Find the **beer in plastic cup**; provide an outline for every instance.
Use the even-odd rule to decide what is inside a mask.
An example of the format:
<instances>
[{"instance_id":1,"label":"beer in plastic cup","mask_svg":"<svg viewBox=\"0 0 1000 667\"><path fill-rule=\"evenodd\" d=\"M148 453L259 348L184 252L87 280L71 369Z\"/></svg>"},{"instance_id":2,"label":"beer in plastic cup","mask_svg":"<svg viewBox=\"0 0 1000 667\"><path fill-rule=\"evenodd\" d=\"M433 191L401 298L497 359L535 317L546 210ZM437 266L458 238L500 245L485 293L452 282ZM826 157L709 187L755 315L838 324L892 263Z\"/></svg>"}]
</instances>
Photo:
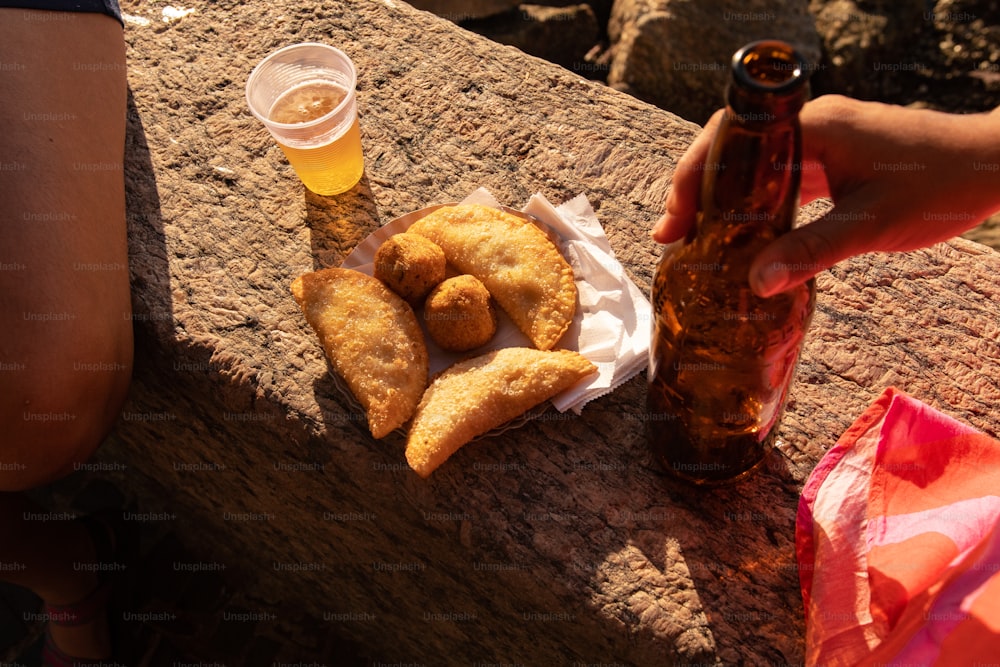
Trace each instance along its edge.
<instances>
[{"instance_id":1,"label":"beer in plastic cup","mask_svg":"<svg viewBox=\"0 0 1000 667\"><path fill-rule=\"evenodd\" d=\"M361 178L364 167L355 93L356 71L350 58L338 49L320 43L303 43L282 48L269 55L254 68L247 81L246 96L250 110L268 129L307 188L320 195L335 195L351 189Z\"/></svg>"}]
</instances>

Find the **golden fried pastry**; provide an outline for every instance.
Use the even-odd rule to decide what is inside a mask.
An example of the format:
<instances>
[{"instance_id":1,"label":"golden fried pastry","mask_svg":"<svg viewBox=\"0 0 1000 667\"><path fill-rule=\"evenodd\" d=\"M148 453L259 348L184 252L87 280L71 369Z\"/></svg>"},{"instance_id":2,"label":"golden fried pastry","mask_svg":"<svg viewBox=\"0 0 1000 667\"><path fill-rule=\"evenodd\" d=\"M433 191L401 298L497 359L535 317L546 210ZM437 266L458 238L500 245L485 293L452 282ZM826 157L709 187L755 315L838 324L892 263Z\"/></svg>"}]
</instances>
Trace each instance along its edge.
<instances>
[{"instance_id":1,"label":"golden fried pastry","mask_svg":"<svg viewBox=\"0 0 1000 667\"><path fill-rule=\"evenodd\" d=\"M428 382L428 356L422 332L413 310L405 301L374 277L349 269L329 268L299 276L291 285L292 294L302 309L308 323L316 333L333 368L347 383L353 394L366 410L369 428L374 438L382 438L410 419Z\"/></svg>"},{"instance_id":2,"label":"golden fried pastry","mask_svg":"<svg viewBox=\"0 0 1000 667\"><path fill-rule=\"evenodd\" d=\"M412 304L421 302L434 287L445 279L446 263L444 251L433 242L425 237L416 234L400 233L390 237L379 246L374 258L374 276L382 281L394 291Z\"/></svg>"},{"instance_id":3,"label":"golden fried pastry","mask_svg":"<svg viewBox=\"0 0 1000 667\"><path fill-rule=\"evenodd\" d=\"M490 293L479 279L467 274L463 274L443 281L432 290L424 304L423 315L426 329L432 340L445 350L456 351L468 351L486 344L497 331L497 317Z\"/></svg>"},{"instance_id":4,"label":"golden fried pastry","mask_svg":"<svg viewBox=\"0 0 1000 667\"><path fill-rule=\"evenodd\" d=\"M434 378L421 399L410 427L405 454L409 466L424 479L466 443L551 398L596 371L596 367L579 353L567 350L542 351L530 348L503 348L453 365Z\"/></svg>"},{"instance_id":5,"label":"golden fried pastry","mask_svg":"<svg viewBox=\"0 0 1000 667\"><path fill-rule=\"evenodd\" d=\"M539 350L551 349L568 328L576 310L577 292L572 269L557 248L539 228L527 221L498 209L480 205L458 205L439 209L414 223L407 231L427 237L442 248L449 262L460 271L477 277L518 327Z\"/></svg>"}]
</instances>

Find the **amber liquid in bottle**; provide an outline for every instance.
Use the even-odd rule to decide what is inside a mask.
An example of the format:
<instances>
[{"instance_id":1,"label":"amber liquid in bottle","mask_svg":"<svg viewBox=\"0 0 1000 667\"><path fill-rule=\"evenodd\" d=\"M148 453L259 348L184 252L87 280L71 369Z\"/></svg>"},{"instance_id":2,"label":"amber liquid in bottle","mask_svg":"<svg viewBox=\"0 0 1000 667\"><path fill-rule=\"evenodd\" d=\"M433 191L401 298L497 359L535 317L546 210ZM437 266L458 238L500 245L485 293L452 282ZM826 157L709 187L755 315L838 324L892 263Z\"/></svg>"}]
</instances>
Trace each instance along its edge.
<instances>
[{"instance_id":1,"label":"amber liquid in bottle","mask_svg":"<svg viewBox=\"0 0 1000 667\"><path fill-rule=\"evenodd\" d=\"M748 279L751 263L763 247L792 228L796 214L801 173L801 152L798 113L808 94L806 67L802 58L786 43L768 41L749 44L734 55L732 80L728 88L726 113L706 160L697 223L687 239L665 247L652 286L654 319L648 376L648 438L654 453L666 470L695 484L714 484L742 479L763 462L775 438L803 340L816 302L813 280L766 299L752 293Z\"/></svg>"}]
</instances>

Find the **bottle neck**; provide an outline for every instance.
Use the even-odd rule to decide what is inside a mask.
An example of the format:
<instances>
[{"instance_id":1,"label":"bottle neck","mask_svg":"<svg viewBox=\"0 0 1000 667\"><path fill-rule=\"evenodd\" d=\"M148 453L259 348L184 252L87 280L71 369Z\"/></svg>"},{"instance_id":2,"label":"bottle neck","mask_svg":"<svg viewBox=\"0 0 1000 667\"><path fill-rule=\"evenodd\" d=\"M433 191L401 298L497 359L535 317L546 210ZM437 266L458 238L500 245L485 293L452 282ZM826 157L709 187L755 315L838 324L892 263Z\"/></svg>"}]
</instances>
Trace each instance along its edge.
<instances>
[{"instance_id":1,"label":"bottle neck","mask_svg":"<svg viewBox=\"0 0 1000 667\"><path fill-rule=\"evenodd\" d=\"M727 113L733 122L750 131L770 131L771 126L795 120L809 94L807 63L790 45L775 41L762 41L749 44L734 54L731 65L731 79L726 91Z\"/></svg>"},{"instance_id":2,"label":"bottle neck","mask_svg":"<svg viewBox=\"0 0 1000 667\"><path fill-rule=\"evenodd\" d=\"M749 91L737 85L730 85L727 94L727 104L726 113L732 123L736 124L748 131L768 132L774 126L790 123L795 120L805 101L807 90L803 89L790 94L777 94L760 91Z\"/></svg>"},{"instance_id":3,"label":"bottle neck","mask_svg":"<svg viewBox=\"0 0 1000 667\"><path fill-rule=\"evenodd\" d=\"M801 146L798 114L809 94L805 62L788 44L766 40L747 45L733 56L731 81L727 89L727 106L708 156L703 182L698 234L714 236L758 246L791 229L798 206L798 194L801 177Z\"/></svg>"},{"instance_id":4,"label":"bottle neck","mask_svg":"<svg viewBox=\"0 0 1000 667\"><path fill-rule=\"evenodd\" d=\"M794 115L782 121L745 123L740 121L740 116L728 109L709 153L703 178L700 225L710 225L714 227L749 226L771 235L783 233L791 229L798 203L798 193L801 180L801 145L798 118Z\"/></svg>"}]
</instances>

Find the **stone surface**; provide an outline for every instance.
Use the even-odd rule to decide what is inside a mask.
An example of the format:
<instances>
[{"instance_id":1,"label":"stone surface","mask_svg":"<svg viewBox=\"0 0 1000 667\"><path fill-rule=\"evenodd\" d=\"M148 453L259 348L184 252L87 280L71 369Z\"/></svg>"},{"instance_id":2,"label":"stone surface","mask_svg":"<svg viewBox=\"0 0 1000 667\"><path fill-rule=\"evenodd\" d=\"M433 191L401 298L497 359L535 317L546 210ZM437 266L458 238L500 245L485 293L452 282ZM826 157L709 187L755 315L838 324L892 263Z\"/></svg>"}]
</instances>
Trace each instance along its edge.
<instances>
[{"instance_id":1,"label":"stone surface","mask_svg":"<svg viewBox=\"0 0 1000 667\"><path fill-rule=\"evenodd\" d=\"M898 104L915 104L958 113L976 112L993 109L1000 103L1000 43L1000 9L988 0L909 0L897 3L844 0L810 0L808 4L821 45L812 82L814 94L840 93ZM653 16L661 3L646 0L586 0L597 21L599 39L594 40L591 29L564 29L558 36L559 48L554 47L550 31L539 25L561 19L562 11L541 20L524 8L548 5L569 9L573 0L538 0L537 4L512 6L498 13L472 11L458 14L444 6L439 10L444 17L451 17L464 27L553 62L595 80L609 81L610 62L615 59L637 70L653 71L660 47L639 43L640 52L632 54L633 41L619 39L624 31L620 19L609 26L612 4L631 27L647 20L676 22L673 30L682 35L709 36L717 29L716 21L699 21L705 14L692 11ZM777 12L773 15L741 6L733 11L743 13L771 31L783 30L779 22L770 20L786 14ZM640 95L670 111L683 97L667 94L669 87L662 92L636 89ZM643 76L643 86L659 86L654 76ZM617 88L632 91L628 81L614 81ZM653 58L652 64L642 64L647 55ZM810 38L811 49L815 50L816 38ZM994 236L990 245L1000 247Z\"/></svg>"},{"instance_id":2,"label":"stone surface","mask_svg":"<svg viewBox=\"0 0 1000 667\"><path fill-rule=\"evenodd\" d=\"M337 391L318 344L288 293L289 282L303 271L337 264L355 244L383 222L431 203L455 201L482 184L508 205L519 206L537 191L556 204L584 192L594 206L618 257L645 290L659 255L647 232L660 213L674 164L698 130L692 123L550 64L498 45L396 0L278 1L266 5L192 0L186 17L165 23L157 3L125 0L130 84L126 169L137 362L133 387L113 441L100 452L92 472L131 489L148 512L164 511L191 558L236 572L254 606L244 610L260 636L282 635L296 614L307 613L383 662L567 664L800 664L804 656L793 525L800 487L819 458L882 388L891 383L980 428L998 433L1000 256L964 240L905 255L857 257L820 277L818 309L776 452L762 473L737 486L697 493L660 474L644 445L644 380L640 377L587 406L580 417L548 413L521 428L468 446L426 481L407 470L399 437L373 442L360 413ZM274 48L311 39L340 45L355 59L367 175L352 191L331 199L306 193L265 130L246 111L242 84L255 63Z\"/></svg>"},{"instance_id":3,"label":"stone surface","mask_svg":"<svg viewBox=\"0 0 1000 667\"><path fill-rule=\"evenodd\" d=\"M183 664L224 664L230 667L272 667L276 664L314 664L335 667L371 667L361 647L344 638L335 625L297 609L254 596L237 571L216 560L207 560L184 548L173 533L177 516L167 512L154 516L134 506L133 490L141 491L124 470L113 486L98 477L87 467L31 494L34 500L52 511L80 516L102 508L133 508L120 510L126 526L138 532L138 552L134 560L130 557L115 584L111 603L118 664L173 667ZM41 601L26 590L0 582L0 663L8 667L35 667L40 664L45 627Z\"/></svg>"},{"instance_id":4,"label":"stone surface","mask_svg":"<svg viewBox=\"0 0 1000 667\"><path fill-rule=\"evenodd\" d=\"M923 20L931 24L942 36L939 45L949 64L963 70L984 75L997 74L1000 63L1000 8L997 4L980 0L937 0L932 10L924 12Z\"/></svg>"},{"instance_id":5,"label":"stone surface","mask_svg":"<svg viewBox=\"0 0 1000 667\"><path fill-rule=\"evenodd\" d=\"M479 19L500 14L515 8L520 4L520 0L410 0L409 4L419 9L432 12L440 17L457 23L471 19Z\"/></svg>"},{"instance_id":6,"label":"stone surface","mask_svg":"<svg viewBox=\"0 0 1000 667\"><path fill-rule=\"evenodd\" d=\"M889 0L858 2L854 0L811 0L810 9L816 17L816 25L823 42L823 58L820 69L815 73L814 84L819 92L836 92L863 99L886 99L898 96L898 81L912 81L915 73L932 68L925 56L913 48L921 31L932 27L925 17L928 13L925 0Z\"/></svg>"},{"instance_id":7,"label":"stone surface","mask_svg":"<svg viewBox=\"0 0 1000 667\"><path fill-rule=\"evenodd\" d=\"M806 0L788 3L771 0L712 0L706 3L687 0L616 0L608 29L614 52L608 77L610 85L698 123L704 123L714 111L724 104L723 92L729 77L729 63L734 52L747 43L759 39L782 39L795 45L809 61L818 63L820 55L819 40Z\"/></svg>"},{"instance_id":8,"label":"stone surface","mask_svg":"<svg viewBox=\"0 0 1000 667\"><path fill-rule=\"evenodd\" d=\"M490 39L519 49L529 54L545 59L589 78L598 78L592 75L601 71L587 58L601 38L602 28L592 7L588 3L559 7L530 4L521 4L517 11L478 22L464 22L464 26Z\"/></svg>"}]
</instances>

